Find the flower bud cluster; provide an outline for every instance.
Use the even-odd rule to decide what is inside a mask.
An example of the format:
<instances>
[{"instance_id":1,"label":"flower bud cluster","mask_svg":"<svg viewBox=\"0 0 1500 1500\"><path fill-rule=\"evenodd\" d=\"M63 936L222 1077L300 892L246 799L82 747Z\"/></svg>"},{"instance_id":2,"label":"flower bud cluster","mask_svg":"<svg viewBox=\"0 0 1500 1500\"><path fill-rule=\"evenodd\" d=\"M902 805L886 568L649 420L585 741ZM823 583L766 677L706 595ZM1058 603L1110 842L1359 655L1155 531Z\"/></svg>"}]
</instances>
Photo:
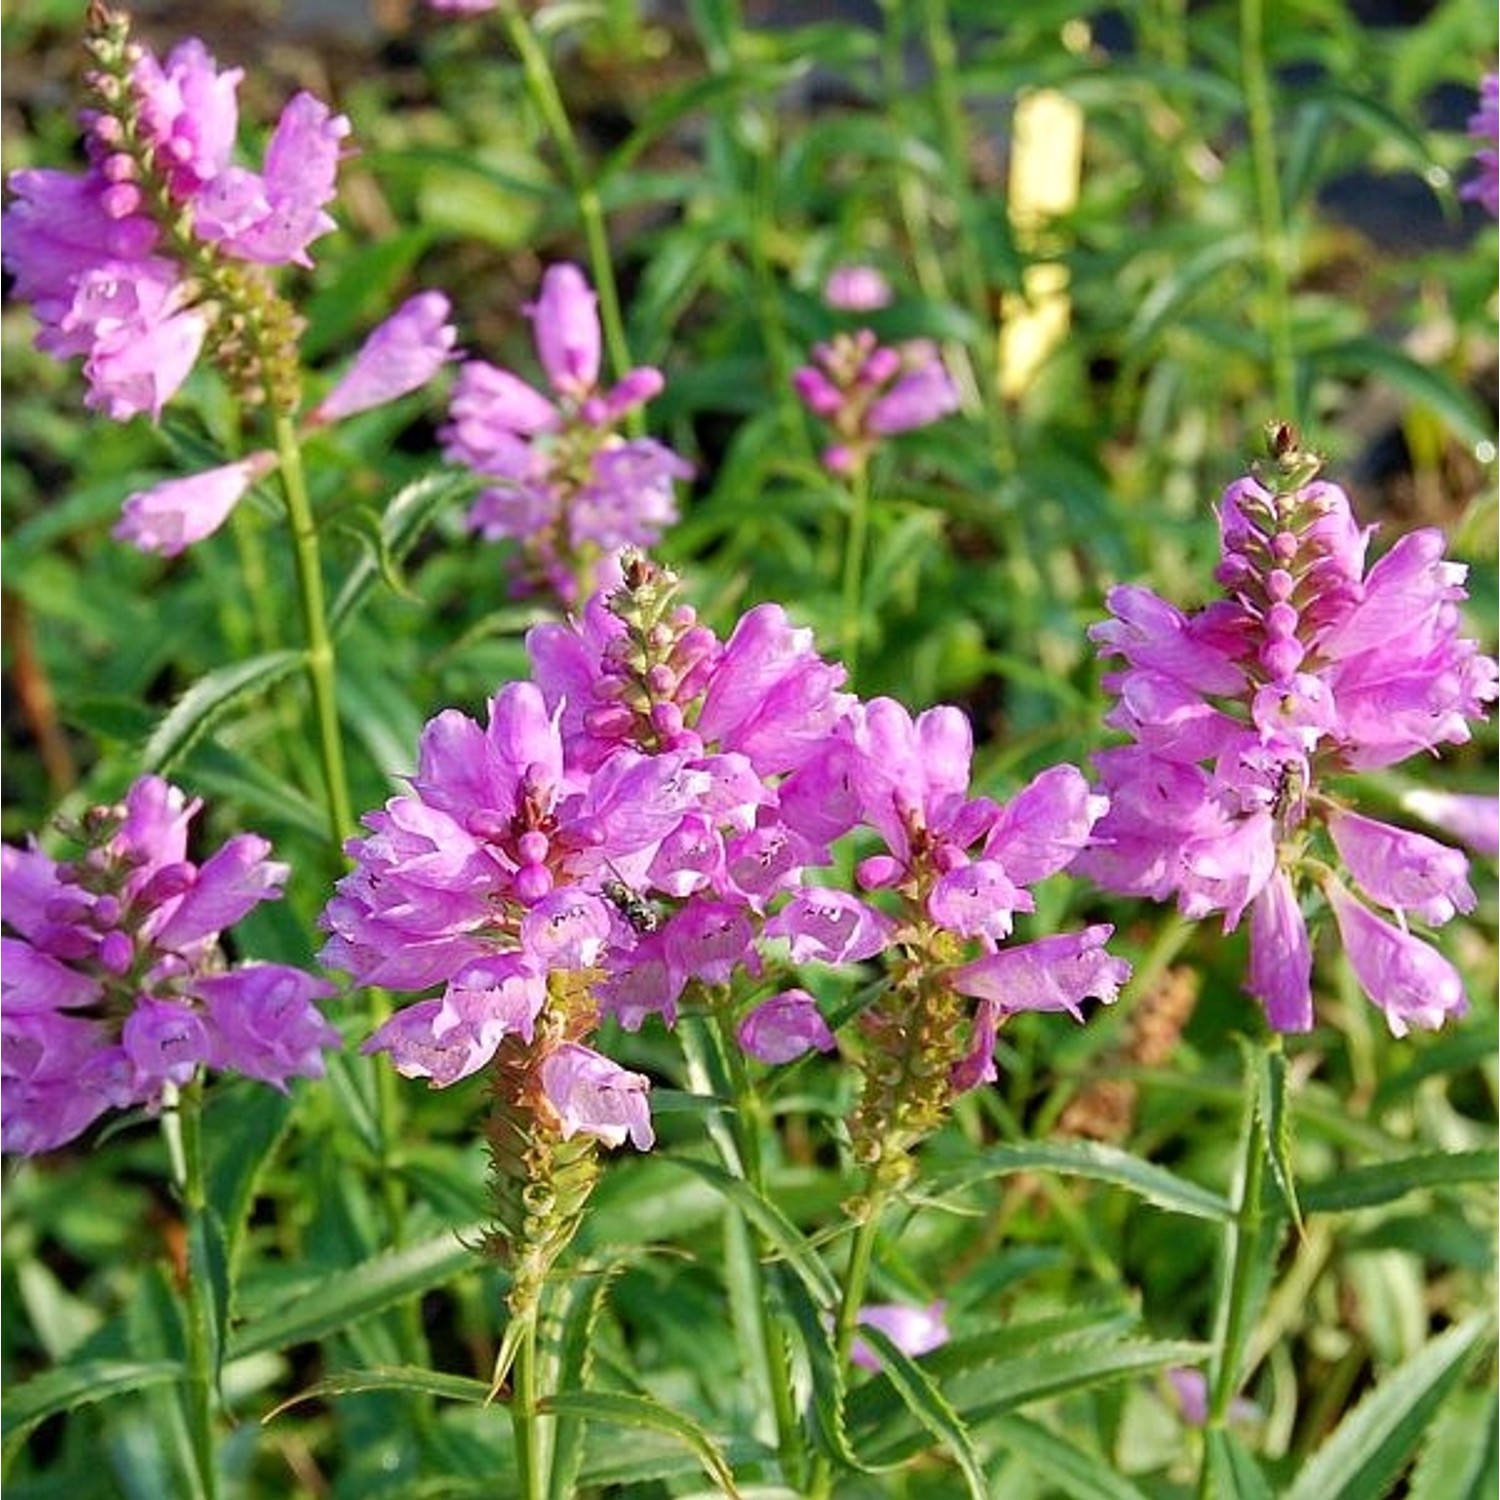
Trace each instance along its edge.
<instances>
[{"instance_id":1,"label":"flower bud cluster","mask_svg":"<svg viewBox=\"0 0 1500 1500\"><path fill-rule=\"evenodd\" d=\"M650 546L677 516L673 483L690 476L688 463L655 439L623 437L618 429L625 418L661 392L664 377L652 367L633 368L609 389L600 388L601 336L596 296L577 267L562 263L547 270L538 301L529 308L539 360L551 390L548 396L511 372L477 360L463 363L453 392L449 422L442 434L447 458L474 471L487 486L469 513L469 525L489 540L507 539L520 544L515 586L520 593L540 592L570 606L599 586L601 560L627 546Z\"/></svg>"},{"instance_id":2,"label":"flower bud cluster","mask_svg":"<svg viewBox=\"0 0 1500 1500\"><path fill-rule=\"evenodd\" d=\"M92 809L74 831L87 847L77 859L59 863L35 847L2 846L0 871L4 902L3 1131L4 1150L33 1155L71 1141L109 1108L159 1107L165 1088L187 1084L201 1067L235 1071L284 1089L291 1078L322 1076L322 1051L340 1040L312 1002L333 995L333 986L294 967L268 963L226 964L220 935L261 901L278 897L288 868L267 858L270 845L254 834L237 835L200 865L186 858L189 827L200 805L160 778L146 775L133 785L122 805Z\"/></svg>"},{"instance_id":3,"label":"flower bud cluster","mask_svg":"<svg viewBox=\"0 0 1500 1500\"><path fill-rule=\"evenodd\" d=\"M1465 1007L1462 983L1447 959L1408 929L1409 917L1434 926L1473 906L1463 855L1424 835L1374 821L1356 813L1332 783L1342 773L1376 770L1469 738L1469 725L1496 696L1496 664L1460 633L1465 568L1445 560L1443 536L1432 528L1410 532L1368 570L1364 562L1370 530L1358 527L1344 491L1315 477L1318 464L1283 426L1275 430L1276 473L1231 484L1219 506L1222 598L1187 616L1144 587L1118 587L1108 598L1113 618L1090 631L1102 654L1123 658L1125 667L1104 679L1116 702L1106 721L1131 741L1096 758L1111 806L1079 868L1111 890L1160 899L1173 895L1189 918L1222 910L1226 932L1250 912L1249 988L1277 1030L1304 1031L1313 1025L1311 944L1301 898L1309 884L1322 891L1359 982L1398 1036L1412 1026L1435 1027ZM1340 868L1365 898L1351 895L1335 871Z\"/></svg>"}]
</instances>

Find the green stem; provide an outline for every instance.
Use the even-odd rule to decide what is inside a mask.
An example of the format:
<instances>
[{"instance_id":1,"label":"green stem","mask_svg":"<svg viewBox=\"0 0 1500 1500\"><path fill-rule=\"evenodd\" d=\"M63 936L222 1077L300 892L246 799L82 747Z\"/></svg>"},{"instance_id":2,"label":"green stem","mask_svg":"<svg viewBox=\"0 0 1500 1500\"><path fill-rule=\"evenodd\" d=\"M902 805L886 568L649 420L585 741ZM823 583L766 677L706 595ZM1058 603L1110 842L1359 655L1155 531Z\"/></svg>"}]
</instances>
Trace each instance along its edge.
<instances>
[{"instance_id":1,"label":"green stem","mask_svg":"<svg viewBox=\"0 0 1500 1500\"><path fill-rule=\"evenodd\" d=\"M757 1351L760 1355L765 1385L770 1395L782 1474L788 1483L799 1484L804 1476L804 1453L785 1341L774 1317L770 1298L765 1293L762 1268L771 1249L762 1235L751 1230L742 1219L732 1220L748 1240L758 1295L752 1297ZM715 1006L721 1052L724 1059L735 1104L731 1120L746 1180L763 1197L769 1197L764 1173L761 1135L766 1124L764 1104L751 1076L733 1028L733 1018L727 1006Z\"/></svg>"},{"instance_id":2,"label":"green stem","mask_svg":"<svg viewBox=\"0 0 1500 1500\"><path fill-rule=\"evenodd\" d=\"M988 279L980 252L982 241L970 178L968 132L957 82L958 54L946 0L925 0L915 8L922 23L924 42L931 63L932 99L948 180L960 231L954 250L964 299L977 328L984 330L975 355L975 376L996 462L1003 472L1010 473L1016 466L1015 444L1001 393L998 349Z\"/></svg>"},{"instance_id":3,"label":"green stem","mask_svg":"<svg viewBox=\"0 0 1500 1500\"><path fill-rule=\"evenodd\" d=\"M1288 263L1289 249L1279 180L1271 83L1265 52L1264 0L1240 0L1240 51L1262 254L1267 294L1272 383L1279 418L1300 422Z\"/></svg>"},{"instance_id":4,"label":"green stem","mask_svg":"<svg viewBox=\"0 0 1500 1500\"><path fill-rule=\"evenodd\" d=\"M510 1407L518 1481L517 1500L545 1500L546 1480L538 1407L538 1386L537 1309L528 1309L526 1326L517 1349L512 1370L512 1391Z\"/></svg>"},{"instance_id":5,"label":"green stem","mask_svg":"<svg viewBox=\"0 0 1500 1500\"><path fill-rule=\"evenodd\" d=\"M850 512L844 550L840 636L840 652L851 685L856 682L861 639L863 634L863 612L862 597L870 518L870 487L867 464L861 459L849 480Z\"/></svg>"},{"instance_id":6,"label":"green stem","mask_svg":"<svg viewBox=\"0 0 1500 1500\"><path fill-rule=\"evenodd\" d=\"M509 42L520 60L531 96L558 151L568 183L576 201L587 250L594 288L598 296L601 325L614 376L621 378L632 366L609 247L602 203L596 186L591 178L551 67L526 18L509 2L500 9ZM629 420L639 421L639 410Z\"/></svg>"},{"instance_id":7,"label":"green stem","mask_svg":"<svg viewBox=\"0 0 1500 1500\"><path fill-rule=\"evenodd\" d=\"M306 666L313 699L326 808L331 834L336 847L353 834L355 828L345 766L344 748L335 692L335 653L328 625L317 530L306 484L299 441L292 418L280 413L275 420L275 439L280 462L279 474L291 531L306 644Z\"/></svg>"},{"instance_id":8,"label":"green stem","mask_svg":"<svg viewBox=\"0 0 1500 1500\"><path fill-rule=\"evenodd\" d=\"M185 1305L185 1413L196 1474L196 1494L203 1500L214 1500L218 1493L214 1401L214 1322L211 1284L204 1260L207 1223L201 1128L202 1084L197 1078L180 1093L170 1083L164 1087L161 1122L175 1187L179 1195L187 1227L187 1246L183 1290Z\"/></svg>"},{"instance_id":9,"label":"green stem","mask_svg":"<svg viewBox=\"0 0 1500 1500\"><path fill-rule=\"evenodd\" d=\"M850 1357L858 1326L859 1314L866 1301L868 1284L879 1227L887 1195L881 1179L881 1170L878 1165L869 1172L867 1191L862 1200L861 1213L854 1230L834 1330L835 1359L841 1383L846 1384L851 1362ZM815 1462L808 1493L812 1500L826 1500L832 1491L832 1468L826 1455L820 1454Z\"/></svg>"},{"instance_id":10,"label":"green stem","mask_svg":"<svg viewBox=\"0 0 1500 1500\"><path fill-rule=\"evenodd\" d=\"M1247 1058L1239 1160L1234 1187L1234 1217L1224 1230L1209 1384L1207 1428L1223 1429L1231 1403L1238 1392L1251 1320L1252 1291L1261 1269L1258 1262L1263 1248L1263 1180L1268 1146L1258 1100L1258 1073L1253 1061ZM1199 1497L1208 1500L1209 1471L1206 1460L1199 1481Z\"/></svg>"}]
</instances>

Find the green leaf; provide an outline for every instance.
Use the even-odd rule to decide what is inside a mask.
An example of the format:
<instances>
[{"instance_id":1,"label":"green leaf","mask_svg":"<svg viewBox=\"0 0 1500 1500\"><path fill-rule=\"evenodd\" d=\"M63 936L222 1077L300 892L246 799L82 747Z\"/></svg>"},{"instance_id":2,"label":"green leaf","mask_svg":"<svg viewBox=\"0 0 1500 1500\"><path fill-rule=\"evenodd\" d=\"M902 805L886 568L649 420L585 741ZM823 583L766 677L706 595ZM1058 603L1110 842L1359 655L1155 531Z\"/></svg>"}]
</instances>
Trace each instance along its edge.
<instances>
[{"instance_id":1,"label":"green leaf","mask_svg":"<svg viewBox=\"0 0 1500 1500\"><path fill-rule=\"evenodd\" d=\"M1291 1159L1291 1115L1288 1107L1286 1058L1281 1049L1256 1048L1257 1099L1272 1176L1290 1215L1300 1234L1302 1222Z\"/></svg>"},{"instance_id":2,"label":"green leaf","mask_svg":"<svg viewBox=\"0 0 1500 1500\"><path fill-rule=\"evenodd\" d=\"M1043 1426L1026 1418L1014 1415L1001 1418L988 1426L1003 1450L1019 1455L1045 1478L1075 1500L1146 1500L1144 1493L1118 1473L1108 1461L1075 1446Z\"/></svg>"},{"instance_id":3,"label":"green leaf","mask_svg":"<svg viewBox=\"0 0 1500 1500\"><path fill-rule=\"evenodd\" d=\"M1472 448L1493 441L1493 423L1478 402L1461 386L1441 372L1412 358L1402 351L1370 338L1356 338L1309 351L1309 357L1322 373L1351 377L1373 377L1387 382L1417 405L1433 411L1465 445Z\"/></svg>"},{"instance_id":4,"label":"green leaf","mask_svg":"<svg viewBox=\"0 0 1500 1500\"><path fill-rule=\"evenodd\" d=\"M181 1375L181 1365L175 1361L100 1360L56 1368L7 1390L0 1421L7 1458L30 1431L50 1417L117 1396L136 1392L177 1380Z\"/></svg>"},{"instance_id":5,"label":"green leaf","mask_svg":"<svg viewBox=\"0 0 1500 1500\"><path fill-rule=\"evenodd\" d=\"M350 571L329 611L329 628L336 633L362 604L382 575L383 568L400 562L444 507L475 489L474 477L467 473L450 470L427 474L402 488L385 507L379 526L380 547L365 556Z\"/></svg>"},{"instance_id":6,"label":"green leaf","mask_svg":"<svg viewBox=\"0 0 1500 1500\"><path fill-rule=\"evenodd\" d=\"M859 1336L877 1354L886 1378L918 1422L930 1432L955 1459L973 1500L986 1500L988 1488L980 1461L962 1420L926 1372L879 1329L870 1325L862 1325Z\"/></svg>"},{"instance_id":7,"label":"green leaf","mask_svg":"<svg viewBox=\"0 0 1500 1500\"><path fill-rule=\"evenodd\" d=\"M731 1175L715 1164L692 1158L663 1158L696 1175L713 1187L751 1220L770 1244L786 1261L821 1308L832 1308L838 1296L837 1284L828 1268L812 1249L804 1235L778 1208L762 1196L748 1183Z\"/></svg>"},{"instance_id":8,"label":"green leaf","mask_svg":"<svg viewBox=\"0 0 1500 1500\"><path fill-rule=\"evenodd\" d=\"M953 1191L993 1177L1033 1171L1047 1171L1103 1182L1126 1189L1160 1209L1222 1223L1232 1217L1228 1203L1221 1196L1116 1147L1090 1142L1040 1142L1023 1145L990 1146L970 1164L936 1175L926 1186L930 1193Z\"/></svg>"},{"instance_id":9,"label":"green leaf","mask_svg":"<svg viewBox=\"0 0 1500 1500\"><path fill-rule=\"evenodd\" d=\"M1039 1400L1075 1394L1096 1386L1171 1366L1198 1363L1206 1357L1206 1345L1184 1341L1075 1342L1049 1348L1045 1352L1014 1359L1005 1358L1003 1329L990 1336L953 1343L925 1357L927 1370L971 1427ZM879 1461L905 1458L922 1449L924 1439L903 1420L905 1413L888 1391L871 1384L856 1391L849 1404L849 1427L862 1452Z\"/></svg>"},{"instance_id":10,"label":"green leaf","mask_svg":"<svg viewBox=\"0 0 1500 1500\"><path fill-rule=\"evenodd\" d=\"M1492 1336L1489 1315L1478 1315L1440 1335L1383 1380L1349 1413L1298 1474L1284 1500L1376 1500L1387 1493L1407 1465L1443 1400L1462 1376L1482 1337Z\"/></svg>"},{"instance_id":11,"label":"green leaf","mask_svg":"<svg viewBox=\"0 0 1500 1500\"><path fill-rule=\"evenodd\" d=\"M1407 1500L1491 1500L1500 1490L1500 1414L1493 1388L1464 1391L1447 1401L1430 1427L1428 1437L1411 1478Z\"/></svg>"},{"instance_id":12,"label":"green leaf","mask_svg":"<svg viewBox=\"0 0 1500 1500\"><path fill-rule=\"evenodd\" d=\"M1210 1481L1209 1493L1235 1496L1237 1500L1273 1500L1273 1494L1265 1477L1241 1441L1230 1429L1212 1429L1205 1434L1205 1465Z\"/></svg>"},{"instance_id":13,"label":"green leaf","mask_svg":"<svg viewBox=\"0 0 1500 1500\"><path fill-rule=\"evenodd\" d=\"M608 1265L600 1271L579 1276L566 1288L567 1298L559 1340L557 1384L570 1389L586 1389L591 1375L596 1335L613 1281L626 1268L623 1260ZM583 1457L585 1422L576 1415L560 1415L555 1431L549 1489L552 1500L565 1500L576 1492Z\"/></svg>"},{"instance_id":14,"label":"green leaf","mask_svg":"<svg viewBox=\"0 0 1500 1500\"><path fill-rule=\"evenodd\" d=\"M338 1372L320 1381L282 1402L265 1415L261 1421L268 1423L292 1407L311 1400L375 1391L399 1391L472 1404L483 1405L489 1397L489 1383L474 1378L450 1375L420 1367L391 1366Z\"/></svg>"},{"instance_id":15,"label":"green leaf","mask_svg":"<svg viewBox=\"0 0 1500 1500\"><path fill-rule=\"evenodd\" d=\"M156 726L142 752L142 770L167 773L215 723L239 703L260 694L302 666L303 653L288 649L262 654L215 669L200 679L180 698Z\"/></svg>"},{"instance_id":16,"label":"green leaf","mask_svg":"<svg viewBox=\"0 0 1500 1500\"><path fill-rule=\"evenodd\" d=\"M1302 1204L1310 1212L1344 1212L1386 1204L1417 1190L1474 1183L1493 1184L1500 1169L1500 1152L1491 1147L1466 1151L1427 1153L1347 1170L1332 1179L1303 1189Z\"/></svg>"},{"instance_id":17,"label":"green leaf","mask_svg":"<svg viewBox=\"0 0 1500 1500\"><path fill-rule=\"evenodd\" d=\"M464 1241L478 1238L484 1226L470 1226L461 1230L447 1231L417 1245L376 1256L338 1271L299 1293L288 1302L255 1317L231 1337L226 1358L233 1359L266 1350L277 1350L316 1340L404 1299L416 1297L450 1280L476 1263L475 1252Z\"/></svg>"},{"instance_id":18,"label":"green leaf","mask_svg":"<svg viewBox=\"0 0 1500 1500\"><path fill-rule=\"evenodd\" d=\"M697 1456L711 1479L731 1498L739 1495L733 1474L714 1439L700 1426L689 1418L662 1405L650 1397L613 1392L561 1391L543 1399L539 1407L545 1412L615 1425L661 1432L680 1440Z\"/></svg>"}]
</instances>

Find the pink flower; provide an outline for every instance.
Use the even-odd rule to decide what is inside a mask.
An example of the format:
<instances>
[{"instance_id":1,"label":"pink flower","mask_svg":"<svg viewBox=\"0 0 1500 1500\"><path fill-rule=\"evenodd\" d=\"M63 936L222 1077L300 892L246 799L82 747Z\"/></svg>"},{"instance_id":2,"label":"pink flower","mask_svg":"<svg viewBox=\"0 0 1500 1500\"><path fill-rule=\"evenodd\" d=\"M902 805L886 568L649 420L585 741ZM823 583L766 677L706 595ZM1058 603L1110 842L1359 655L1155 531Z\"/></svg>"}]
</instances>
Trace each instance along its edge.
<instances>
[{"instance_id":1,"label":"pink flower","mask_svg":"<svg viewBox=\"0 0 1500 1500\"><path fill-rule=\"evenodd\" d=\"M1413 1027L1438 1030L1449 1017L1464 1015L1468 1007L1460 976L1453 966L1434 948L1401 928L1382 920L1351 895L1335 878L1327 877L1323 887L1334 912L1343 946L1362 990L1384 1012L1391 1034L1401 1038Z\"/></svg>"},{"instance_id":2,"label":"pink flower","mask_svg":"<svg viewBox=\"0 0 1500 1500\"><path fill-rule=\"evenodd\" d=\"M457 330L447 321L451 307L445 295L430 290L413 296L371 333L356 355L350 368L318 406L310 420L314 423L335 421L394 400L425 385L452 355Z\"/></svg>"},{"instance_id":3,"label":"pink flower","mask_svg":"<svg viewBox=\"0 0 1500 1500\"><path fill-rule=\"evenodd\" d=\"M884 1334L907 1356L916 1358L949 1342L950 1334L945 1321L946 1302L936 1301L924 1307L901 1304L868 1304L861 1308L857 1320L860 1325L873 1328ZM856 1337L851 1350L851 1361L863 1368L876 1371L882 1368L880 1357L868 1343Z\"/></svg>"},{"instance_id":4,"label":"pink flower","mask_svg":"<svg viewBox=\"0 0 1500 1500\"><path fill-rule=\"evenodd\" d=\"M874 311L889 305L892 299L892 291L886 279L878 269L867 265L847 265L836 268L828 277L824 287L824 299L828 306L841 311L858 312Z\"/></svg>"},{"instance_id":5,"label":"pink flower","mask_svg":"<svg viewBox=\"0 0 1500 1500\"><path fill-rule=\"evenodd\" d=\"M600 1054L580 1045L566 1044L551 1052L541 1065L542 1089L555 1114L564 1140L578 1133L595 1136L611 1149L619 1146L628 1138L638 1150L649 1150L654 1141L647 1100L650 1083L644 1076L627 1071Z\"/></svg>"},{"instance_id":6,"label":"pink flower","mask_svg":"<svg viewBox=\"0 0 1500 1500\"><path fill-rule=\"evenodd\" d=\"M1484 144L1474 153L1478 175L1460 189L1460 197L1481 203L1492 217L1500 217L1500 155L1496 152L1500 141L1500 75L1492 73L1484 76L1479 90L1479 107L1468 121L1468 136Z\"/></svg>"},{"instance_id":7,"label":"pink flower","mask_svg":"<svg viewBox=\"0 0 1500 1500\"><path fill-rule=\"evenodd\" d=\"M1189 617L1141 588L1117 589L1108 598L1113 619L1090 630L1102 653L1124 661L1104 682L1118 700L1105 719L1134 742L1101 752L1095 759L1110 805L1076 867L1113 891L1162 899L1174 895L1186 917L1222 912L1226 932L1251 910L1249 987L1279 1031L1311 1027L1311 940L1299 907L1298 885L1321 876L1307 853L1308 833L1323 827L1362 894L1381 906L1437 925L1474 906L1463 855L1427 837L1361 817L1328 784L1342 773L1386 768L1419 752L1465 742L1497 692L1498 665L1460 632L1465 568L1446 559L1444 538L1433 528L1410 532L1366 570L1369 529L1360 527L1341 488L1306 477L1318 463L1279 427L1276 475L1241 479L1227 488L1219 503L1221 597ZM1414 1014L1433 1025L1458 1007L1451 993L1429 1007L1416 1003L1392 977L1406 946L1374 943L1373 917L1349 897L1339 927L1362 937L1369 992L1402 1029Z\"/></svg>"},{"instance_id":8,"label":"pink flower","mask_svg":"<svg viewBox=\"0 0 1500 1500\"><path fill-rule=\"evenodd\" d=\"M4 846L0 878L8 936L4 939L3 1150L31 1154L67 1143L107 1109L141 1104L155 1110L167 1085L184 1085L202 1067L239 1071L283 1089L290 1077L322 1075L321 1051L339 1040L312 1003L334 993L328 983L279 963L229 967L220 946L221 933L262 901L279 897L288 869L268 859L269 845L254 834L238 835L199 865L186 858L189 827L199 805L160 777L140 777L119 806L93 808L81 820L91 844L81 858L60 865L38 850ZM86 1006L88 1019L65 1013Z\"/></svg>"},{"instance_id":9,"label":"pink flower","mask_svg":"<svg viewBox=\"0 0 1500 1500\"><path fill-rule=\"evenodd\" d=\"M1426 789L1413 789L1401 794L1401 806L1412 815L1458 839L1475 852L1493 859L1500 855L1500 799L1490 795L1451 793Z\"/></svg>"},{"instance_id":10,"label":"pink flower","mask_svg":"<svg viewBox=\"0 0 1500 1500\"><path fill-rule=\"evenodd\" d=\"M737 1032L738 1041L743 1050L760 1061L772 1065L790 1063L813 1049L825 1052L833 1051L837 1043L812 996L802 989L792 989L773 996L754 1008L741 1022Z\"/></svg>"},{"instance_id":11,"label":"pink flower","mask_svg":"<svg viewBox=\"0 0 1500 1500\"><path fill-rule=\"evenodd\" d=\"M129 497L113 535L145 551L171 557L216 532L251 485L276 466L276 455L266 450L239 461L193 475L164 482Z\"/></svg>"}]
</instances>

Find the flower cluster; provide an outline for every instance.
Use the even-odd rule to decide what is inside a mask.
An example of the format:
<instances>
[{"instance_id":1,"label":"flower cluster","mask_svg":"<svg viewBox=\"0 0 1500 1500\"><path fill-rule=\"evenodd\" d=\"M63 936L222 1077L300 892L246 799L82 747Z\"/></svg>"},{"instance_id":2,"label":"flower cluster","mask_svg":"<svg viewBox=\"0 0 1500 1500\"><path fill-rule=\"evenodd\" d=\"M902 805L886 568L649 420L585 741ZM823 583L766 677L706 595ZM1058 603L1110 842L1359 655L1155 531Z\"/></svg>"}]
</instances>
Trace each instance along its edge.
<instances>
[{"instance_id":1,"label":"flower cluster","mask_svg":"<svg viewBox=\"0 0 1500 1500\"><path fill-rule=\"evenodd\" d=\"M1105 679L1117 702L1106 721L1132 741L1101 753L1096 762L1112 804L1078 868L1111 890L1159 899L1175 895L1184 914L1195 919L1220 910L1229 931L1250 911L1249 989L1278 1031L1304 1031L1313 1025L1311 943L1301 900L1308 885L1322 891L1358 981L1398 1036L1413 1026L1436 1027L1466 1006L1461 981L1446 959L1409 929L1409 918L1434 926L1473 906L1465 856L1432 838L1362 816L1328 784L1338 773L1374 770L1469 738L1469 725L1496 696L1496 663L1460 634L1465 568L1445 560L1442 534L1430 529L1408 533L1367 571L1368 530L1358 527L1342 489L1315 479L1317 463L1284 427L1273 430L1279 468L1269 479L1246 477L1229 486L1219 505L1222 598L1189 615L1140 586L1118 587L1108 598L1113 619L1090 632L1103 654L1123 658L1124 668Z\"/></svg>"},{"instance_id":2,"label":"flower cluster","mask_svg":"<svg viewBox=\"0 0 1500 1500\"><path fill-rule=\"evenodd\" d=\"M93 68L88 80L98 105L85 118L90 166L82 175L42 169L12 173L13 202L4 215L4 265L15 277L15 296L31 304L42 326L37 346L61 359L83 356L89 406L119 421L147 411L155 417L187 377L212 329L220 359L265 385L286 377L272 366L286 333L279 308L232 271L235 265L309 264L308 246L334 226L327 212L348 123L309 93L299 93L284 107L258 172L233 164L232 153L238 129L238 69L221 71L203 44L193 38L176 45L163 62L130 38L127 18L100 5L91 13Z\"/></svg>"},{"instance_id":3,"label":"flower cluster","mask_svg":"<svg viewBox=\"0 0 1500 1500\"><path fill-rule=\"evenodd\" d=\"M898 346L881 345L872 330L861 329L813 346L810 363L795 371L792 384L808 410L831 427L837 439L822 452L823 464L832 472L847 476L861 471L885 437L926 426L959 409L958 393L934 344L916 339ZM838 284L834 292L841 297L850 289Z\"/></svg>"},{"instance_id":4,"label":"flower cluster","mask_svg":"<svg viewBox=\"0 0 1500 1500\"><path fill-rule=\"evenodd\" d=\"M862 705L841 690L842 676L774 604L754 607L722 643L677 597L672 575L632 555L617 586L594 595L576 622L535 627L528 639L535 681L509 684L492 700L486 726L450 710L427 725L411 790L365 818L368 832L348 848L356 864L326 909L324 961L371 985L443 993L405 1006L368 1043L406 1073L444 1086L485 1067L510 1037L528 1046L533 1114L608 1143L650 1143L642 1081L588 1050L584 1041L602 1013L633 1029L652 1013L672 1024L684 994L728 1005L732 990L759 994L736 1031L748 1054L777 1063L835 1044L811 994L766 980L786 965L862 963L890 949L902 998L911 984L946 997L941 1037L910 1027L901 1045L936 1051L931 1110L989 1076L996 1025L1017 1009L1077 1011L1084 996L1112 999L1129 970L1103 953L1105 926L1000 951L1016 913L1033 909L1027 887L1068 865L1103 807L1072 767L1046 772L1007 806L968 797L969 725L957 709L934 709L915 721L888 699ZM860 866L864 885L903 896L905 923L825 880L834 842L857 827L879 835L888 850ZM960 995L980 1000L972 1026L960 1011Z\"/></svg>"},{"instance_id":5,"label":"flower cluster","mask_svg":"<svg viewBox=\"0 0 1500 1500\"><path fill-rule=\"evenodd\" d=\"M609 389L600 388L601 334L595 295L576 266L561 263L546 271L538 301L529 307L539 361L552 392L547 396L513 373L476 359L462 364L452 397L449 422L442 434L447 458L476 472L487 486L468 516L470 526L489 540L509 539L521 544L517 586L524 592L540 591L569 606L598 587L600 561L627 546L650 546L677 516L673 483L691 475L688 463L655 439L620 435L622 420L661 392L664 377L652 367L633 368Z\"/></svg>"},{"instance_id":6,"label":"flower cluster","mask_svg":"<svg viewBox=\"0 0 1500 1500\"><path fill-rule=\"evenodd\" d=\"M1490 73L1483 78L1480 89L1479 108L1468 120L1468 135L1481 144L1475 153L1474 163L1478 174L1460 189L1460 197L1479 202L1492 217L1500 217L1500 144L1500 75Z\"/></svg>"},{"instance_id":7,"label":"flower cluster","mask_svg":"<svg viewBox=\"0 0 1500 1500\"><path fill-rule=\"evenodd\" d=\"M109 1108L160 1105L165 1089L189 1082L200 1067L236 1071L284 1089L290 1078L322 1076L321 1052L339 1039L312 1002L332 996L333 986L296 968L268 962L226 966L219 936L260 902L278 896L288 869L268 859L269 844L251 833L234 837L200 865L186 858L189 827L200 805L157 776L138 779L121 805L92 809L78 830L89 846L78 859L59 863L37 848L2 847L5 925L3 1032L3 1147L9 1152L31 1155L66 1144Z\"/></svg>"}]
</instances>

